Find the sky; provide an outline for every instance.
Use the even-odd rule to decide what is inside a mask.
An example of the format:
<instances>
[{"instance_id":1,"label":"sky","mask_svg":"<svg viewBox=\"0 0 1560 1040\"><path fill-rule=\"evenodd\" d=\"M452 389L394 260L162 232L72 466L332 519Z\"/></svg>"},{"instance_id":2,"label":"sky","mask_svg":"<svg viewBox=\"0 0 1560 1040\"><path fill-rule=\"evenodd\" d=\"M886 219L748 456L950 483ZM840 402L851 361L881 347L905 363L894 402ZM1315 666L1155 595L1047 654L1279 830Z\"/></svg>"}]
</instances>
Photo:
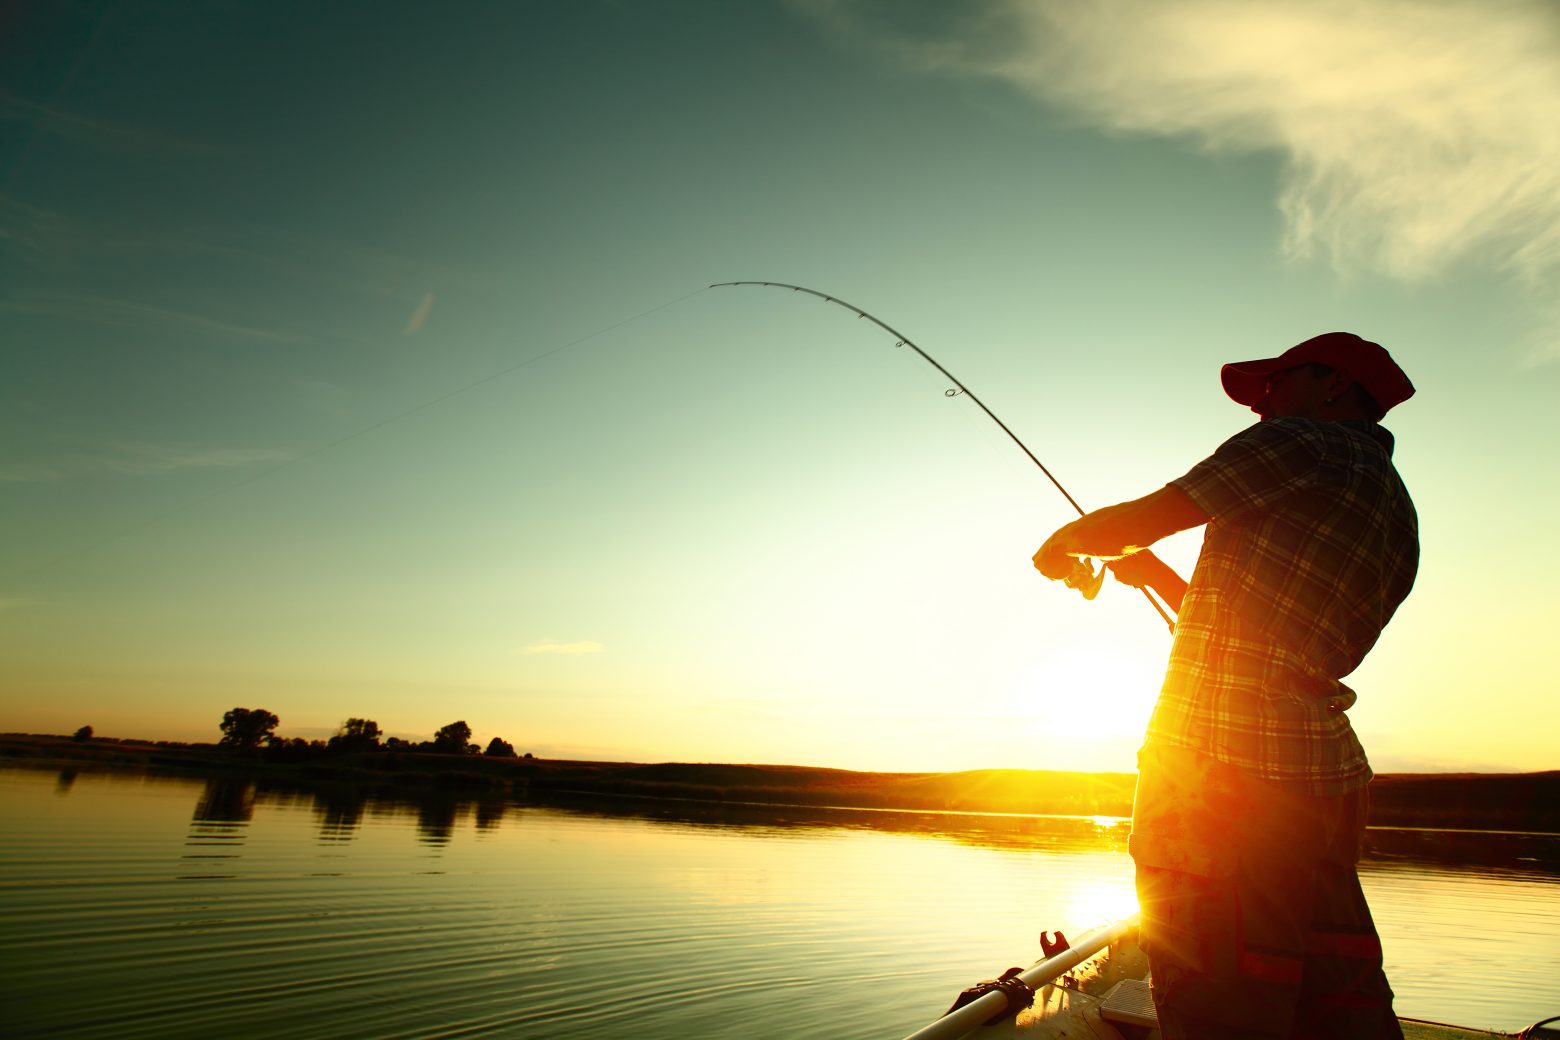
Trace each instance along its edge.
<instances>
[{"instance_id":1,"label":"sky","mask_svg":"<svg viewBox=\"0 0 1560 1040\"><path fill-rule=\"evenodd\" d=\"M788 282L836 295L901 330L975 392L1088 508L1156 490L1256 418L1221 395L1219 364L1274 355L1319 331L1350 330L1386 345L1419 388L1386 422L1421 519L1418 585L1351 682L1361 698L1350 714L1377 771L1560 768L1556 748L1556 404L1560 386L1560 9L1542 0L1319 2L1256 0L969 0L960 4L843 0L306 4L203 2L10 4L0 23L0 730L210 741L231 706L272 710L284 735L323 738L352 716L413 739L458 719L541 757L786 763L904 772L992 767L1131 771L1170 641L1139 593L1111 582L1092 603L1036 574L1029 558L1072 508L992 422L895 339L836 305L776 288L705 288L732 279ZM1202 535L1191 530L1161 544L1165 559L1188 574Z\"/></svg>"}]
</instances>

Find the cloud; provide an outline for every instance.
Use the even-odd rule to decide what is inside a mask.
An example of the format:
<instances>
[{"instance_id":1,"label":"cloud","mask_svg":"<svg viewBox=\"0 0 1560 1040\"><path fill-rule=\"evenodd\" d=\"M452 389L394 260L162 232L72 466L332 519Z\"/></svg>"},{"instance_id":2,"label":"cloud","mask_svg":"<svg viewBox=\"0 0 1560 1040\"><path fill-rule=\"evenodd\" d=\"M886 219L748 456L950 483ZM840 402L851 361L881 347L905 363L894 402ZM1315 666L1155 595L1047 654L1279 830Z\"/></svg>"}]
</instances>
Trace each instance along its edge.
<instances>
[{"instance_id":1,"label":"cloud","mask_svg":"<svg viewBox=\"0 0 1560 1040\"><path fill-rule=\"evenodd\" d=\"M420 331L430 316L434 302L434 295L431 291L425 295L403 331L407 335L413 335Z\"/></svg>"},{"instance_id":2,"label":"cloud","mask_svg":"<svg viewBox=\"0 0 1560 1040\"><path fill-rule=\"evenodd\" d=\"M561 643L549 640L536 643L526 647L525 654L554 654L571 655L600 653L605 651L604 645L593 641L582 641L566 643Z\"/></svg>"},{"instance_id":3,"label":"cloud","mask_svg":"<svg viewBox=\"0 0 1560 1040\"><path fill-rule=\"evenodd\" d=\"M268 449L216 448L137 442L110 442L83 446L58 453L43 459L0 463L0 483L46 483L84 477L114 476L131 477L149 476L194 469L226 469L285 462L292 457L286 453Z\"/></svg>"},{"instance_id":4,"label":"cloud","mask_svg":"<svg viewBox=\"0 0 1560 1040\"><path fill-rule=\"evenodd\" d=\"M1090 0L987 0L912 36L893 11L866 0L796 0L796 5L846 37L871 38L925 69L991 76L1113 132L1186 138L1214 153L1277 153L1285 167L1278 205L1285 219L1285 251L1296 259L1322 255L1340 271L1373 270L1409 281L1433 275L1473 252L1537 287L1551 283L1560 264L1560 8L1543 0L1371 0Z\"/></svg>"},{"instance_id":5,"label":"cloud","mask_svg":"<svg viewBox=\"0 0 1560 1040\"><path fill-rule=\"evenodd\" d=\"M410 256L309 232L236 221L198 222L156 218L142 212L64 210L42 206L0 189L0 250L28 271L0 299L0 312L121 327L191 332L283 342L302 342L314 337L270 325L267 321L227 320L224 315L194 312L173 300L173 306L126 298L138 283L155 296L166 297L166 286L183 284L188 261L200 262L205 287L227 286L242 296L297 297L301 291L336 304L344 293L370 298L395 317L408 337L422 331L435 305L434 293L423 288L431 282L480 293L509 290L514 273L490 266L463 266L436 259ZM338 341L362 332L357 324L343 325L325 331L325 336Z\"/></svg>"},{"instance_id":6,"label":"cloud","mask_svg":"<svg viewBox=\"0 0 1560 1040\"><path fill-rule=\"evenodd\" d=\"M0 313L22 314L81 321L114 327L161 331L170 330L272 342L298 342L302 337L292 333L229 322L196 313L120 300L78 294L34 293L0 300Z\"/></svg>"},{"instance_id":7,"label":"cloud","mask_svg":"<svg viewBox=\"0 0 1560 1040\"><path fill-rule=\"evenodd\" d=\"M29 100L11 93L0 93L0 123L26 123L36 131L67 142L111 151L158 154L177 159L216 154L218 149L208 144L162 132L93 118Z\"/></svg>"}]
</instances>

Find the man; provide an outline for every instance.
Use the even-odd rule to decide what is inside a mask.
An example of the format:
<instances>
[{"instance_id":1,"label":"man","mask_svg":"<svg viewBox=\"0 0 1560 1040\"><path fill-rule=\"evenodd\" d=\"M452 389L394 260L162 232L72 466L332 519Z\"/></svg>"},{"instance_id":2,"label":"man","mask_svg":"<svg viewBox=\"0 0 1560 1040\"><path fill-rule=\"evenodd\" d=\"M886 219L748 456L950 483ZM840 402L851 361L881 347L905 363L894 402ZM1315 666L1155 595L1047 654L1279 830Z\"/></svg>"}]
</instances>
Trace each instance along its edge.
<instances>
[{"instance_id":1,"label":"man","mask_svg":"<svg viewBox=\"0 0 1560 1040\"><path fill-rule=\"evenodd\" d=\"M1356 873L1371 771L1345 713L1357 697L1341 680L1358 666L1412 586L1418 563L1417 521L1412 502L1391 461L1393 436L1377 424L1388 410L1414 394L1413 385L1382 347L1348 333L1328 333L1305 341L1276 358L1224 365L1221 376L1226 394L1262 417L1188 472L1149 496L1093 512L1055 531L1033 559L1050 579L1068 578L1080 557L1106 558L1119 580L1155 589L1178 614L1168 671L1141 750L1131 845L1156 1005L1166 1040L1265 1038L1401 1038L1374 928ZM1205 543L1188 584L1145 548L1172 533L1206 523Z\"/></svg>"}]
</instances>

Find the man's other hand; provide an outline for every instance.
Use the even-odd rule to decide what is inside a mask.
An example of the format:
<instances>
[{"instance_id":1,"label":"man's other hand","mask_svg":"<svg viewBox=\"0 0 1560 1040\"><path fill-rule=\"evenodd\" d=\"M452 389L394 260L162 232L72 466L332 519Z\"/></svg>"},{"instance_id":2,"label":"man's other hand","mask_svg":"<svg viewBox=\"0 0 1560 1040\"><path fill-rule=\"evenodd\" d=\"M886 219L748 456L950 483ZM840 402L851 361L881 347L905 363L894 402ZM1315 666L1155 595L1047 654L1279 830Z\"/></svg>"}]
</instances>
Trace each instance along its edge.
<instances>
[{"instance_id":1,"label":"man's other hand","mask_svg":"<svg viewBox=\"0 0 1560 1040\"><path fill-rule=\"evenodd\" d=\"M1117 580L1129 586L1140 588L1154 586L1162 582L1167 572L1174 573L1151 550L1144 550L1118 559L1108 561L1107 565Z\"/></svg>"}]
</instances>

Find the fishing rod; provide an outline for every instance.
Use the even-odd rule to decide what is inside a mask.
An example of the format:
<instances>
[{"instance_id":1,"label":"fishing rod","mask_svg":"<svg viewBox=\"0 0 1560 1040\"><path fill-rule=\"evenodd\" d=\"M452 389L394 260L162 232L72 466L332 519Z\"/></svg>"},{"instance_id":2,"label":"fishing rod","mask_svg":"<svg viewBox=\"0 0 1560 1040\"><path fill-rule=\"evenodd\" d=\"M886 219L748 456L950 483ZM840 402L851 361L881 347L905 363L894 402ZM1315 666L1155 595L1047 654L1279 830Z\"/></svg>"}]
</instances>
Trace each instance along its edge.
<instances>
[{"instance_id":1,"label":"fishing rod","mask_svg":"<svg viewBox=\"0 0 1560 1040\"><path fill-rule=\"evenodd\" d=\"M709 287L754 286L784 288L808 294L843 307L868 320L896 338L895 347L908 347L954 384L958 388L945 391L947 397L967 396L1016 444L1081 516L1086 512L1034 453L967 386L905 335L867 312L839 298L802 286L764 281L733 281L713 284ZM1102 586L1106 569L1103 563L1097 575L1084 559L1076 559L1072 573L1063 581L1068 587L1076 589L1088 600L1092 600ZM1174 622L1147 588L1141 588L1142 594L1173 632Z\"/></svg>"}]
</instances>

